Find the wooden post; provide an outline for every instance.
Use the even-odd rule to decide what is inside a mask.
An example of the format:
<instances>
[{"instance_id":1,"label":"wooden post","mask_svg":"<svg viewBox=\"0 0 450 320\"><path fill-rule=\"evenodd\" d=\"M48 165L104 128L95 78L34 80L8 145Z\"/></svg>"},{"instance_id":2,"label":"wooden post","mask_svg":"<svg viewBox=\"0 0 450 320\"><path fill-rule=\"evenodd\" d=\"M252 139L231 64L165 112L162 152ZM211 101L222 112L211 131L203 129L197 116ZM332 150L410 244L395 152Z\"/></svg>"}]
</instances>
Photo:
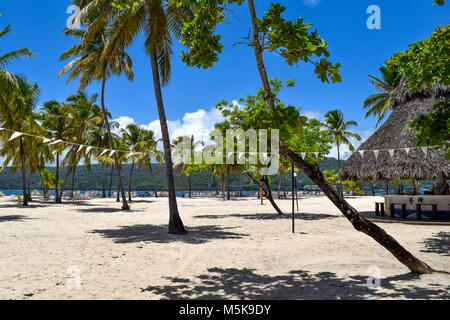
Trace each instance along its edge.
<instances>
[{"instance_id":1,"label":"wooden post","mask_svg":"<svg viewBox=\"0 0 450 320\"><path fill-rule=\"evenodd\" d=\"M375 212L376 216L379 216L380 215L379 208L379 204L377 201L375 204Z\"/></svg>"},{"instance_id":2,"label":"wooden post","mask_svg":"<svg viewBox=\"0 0 450 320\"><path fill-rule=\"evenodd\" d=\"M379 204L381 205L381 216L383 216L384 218L385 214L385 204L383 203Z\"/></svg>"},{"instance_id":3,"label":"wooden post","mask_svg":"<svg viewBox=\"0 0 450 320\"><path fill-rule=\"evenodd\" d=\"M225 182L223 182L222 188L223 200L226 201L226 195L225 192L226 194L225 189L226 191L225 186Z\"/></svg>"},{"instance_id":4,"label":"wooden post","mask_svg":"<svg viewBox=\"0 0 450 320\"><path fill-rule=\"evenodd\" d=\"M416 214L417 220L421 220L422 219L421 208L421 204L416 204Z\"/></svg>"},{"instance_id":5,"label":"wooden post","mask_svg":"<svg viewBox=\"0 0 450 320\"><path fill-rule=\"evenodd\" d=\"M393 217L394 215L395 210L395 206L392 202L390 205L390 216Z\"/></svg>"},{"instance_id":6,"label":"wooden post","mask_svg":"<svg viewBox=\"0 0 450 320\"><path fill-rule=\"evenodd\" d=\"M292 202L292 233L295 233L295 196L294 198L295 187L294 183L295 183L294 179L294 175L295 167L293 162L292 165Z\"/></svg>"},{"instance_id":7,"label":"wooden post","mask_svg":"<svg viewBox=\"0 0 450 320\"><path fill-rule=\"evenodd\" d=\"M263 194L262 181L260 181L260 191L261 205L263 205Z\"/></svg>"},{"instance_id":8,"label":"wooden post","mask_svg":"<svg viewBox=\"0 0 450 320\"><path fill-rule=\"evenodd\" d=\"M401 217L404 219L406 219L406 204L401 204L401 208L402 212Z\"/></svg>"},{"instance_id":9,"label":"wooden post","mask_svg":"<svg viewBox=\"0 0 450 320\"><path fill-rule=\"evenodd\" d=\"M438 218L437 211L437 204L433 204L431 205L432 207L432 219L435 220Z\"/></svg>"}]
</instances>

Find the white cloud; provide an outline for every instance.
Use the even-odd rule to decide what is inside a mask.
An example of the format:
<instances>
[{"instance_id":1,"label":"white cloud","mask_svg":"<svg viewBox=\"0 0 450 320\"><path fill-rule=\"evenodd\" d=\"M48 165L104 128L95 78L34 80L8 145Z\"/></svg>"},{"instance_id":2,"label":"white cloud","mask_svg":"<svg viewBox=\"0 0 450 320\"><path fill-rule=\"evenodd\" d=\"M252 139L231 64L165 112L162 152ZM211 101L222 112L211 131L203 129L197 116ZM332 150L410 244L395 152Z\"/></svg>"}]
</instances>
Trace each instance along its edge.
<instances>
[{"instance_id":1,"label":"white cloud","mask_svg":"<svg viewBox=\"0 0 450 320\"><path fill-rule=\"evenodd\" d=\"M322 122L324 121L325 117L325 116L322 112L318 111L306 111L302 112L302 115L305 116L310 119L316 119Z\"/></svg>"},{"instance_id":2,"label":"white cloud","mask_svg":"<svg viewBox=\"0 0 450 320\"><path fill-rule=\"evenodd\" d=\"M303 4L311 7L315 7L319 4L320 4L322 0L302 0L302 2Z\"/></svg>"},{"instance_id":3,"label":"white cloud","mask_svg":"<svg viewBox=\"0 0 450 320\"><path fill-rule=\"evenodd\" d=\"M168 120L167 123L171 141L176 138L182 136L194 136L194 140L199 141L204 141L206 144L209 140L209 132L213 130L215 124L223 120L223 116L219 110L214 108L208 111L201 109L191 113L186 113L182 119L174 120ZM155 120L147 124L141 124L141 127L154 132L157 139L162 138L160 124L159 120ZM118 122L122 128L131 123L135 123L134 119L127 117L120 117L120 118L113 120Z\"/></svg>"}]
</instances>

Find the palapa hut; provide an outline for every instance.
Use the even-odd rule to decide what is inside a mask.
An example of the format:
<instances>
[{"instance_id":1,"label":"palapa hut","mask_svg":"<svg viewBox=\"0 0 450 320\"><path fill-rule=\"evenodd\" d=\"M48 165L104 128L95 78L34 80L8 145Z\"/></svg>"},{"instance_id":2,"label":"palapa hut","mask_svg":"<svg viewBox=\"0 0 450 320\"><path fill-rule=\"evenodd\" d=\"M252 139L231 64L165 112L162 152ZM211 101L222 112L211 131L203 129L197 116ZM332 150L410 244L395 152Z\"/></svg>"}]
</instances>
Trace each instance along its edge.
<instances>
[{"instance_id":1,"label":"palapa hut","mask_svg":"<svg viewBox=\"0 0 450 320\"><path fill-rule=\"evenodd\" d=\"M404 95L405 89L401 84L393 95L391 102L392 113L382 126L371 135L346 162L340 172L341 179L368 181L373 179L377 180L410 179L422 180L429 179L448 179L450 175L450 161L446 160L443 152L428 148L426 155L422 149L411 149L408 154L405 150L394 150L394 156L390 156L389 150L407 148L417 148L414 131L406 128L410 121L421 115L432 112L434 103L450 98L450 86L436 85L430 88L425 86L419 93L412 94L408 90ZM377 160L373 150L379 150ZM366 150L363 158L359 150Z\"/></svg>"}]
</instances>

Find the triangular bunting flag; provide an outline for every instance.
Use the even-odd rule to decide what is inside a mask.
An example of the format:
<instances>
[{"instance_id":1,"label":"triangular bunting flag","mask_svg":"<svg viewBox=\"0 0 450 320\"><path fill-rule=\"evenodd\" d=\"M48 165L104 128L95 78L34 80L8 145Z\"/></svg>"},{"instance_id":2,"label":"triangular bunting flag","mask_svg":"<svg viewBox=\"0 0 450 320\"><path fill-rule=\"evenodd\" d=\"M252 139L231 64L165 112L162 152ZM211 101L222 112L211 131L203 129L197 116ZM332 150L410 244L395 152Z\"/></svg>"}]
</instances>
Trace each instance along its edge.
<instances>
[{"instance_id":1,"label":"triangular bunting flag","mask_svg":"<svg viewBox=\"0 0 450 320\"><path fill-rule=\"evenodd\" d=\"M44 137L43 137L43 143L48 143L52 140Z\"/></svg>"},{"instance_id":2,"label":"triangular bunting flag","mask_svg":"<svg viewBox=\"0 0 450 320\"><path fill-rule=\"evenodd\" d=\"M129 158L133 156L135 154L132 152L130 152L126 158L128 159Z\"/></svg>"},{"instance_id":3,"label":"triangular bunting flag","mask_svg":"<svg viewBox=\"0 0 450 320\"><path fill-rule=\"evenodd\" d=\"M81 145L78 150L77 153L79 153L83 150L85 146Z\"/></svg>"},{"instance_id":4,"label":"triangular bunting flag","mask_svg":"<svg viewBox=\"0 0 450 320\"><path fill-rule=\"evenodd\" d=\"M422 150L426 158L428 150L426 147L425 147L423 147Z\"/></svg>"},{"instance_id":5,"label":"triangular bunting flag","mask_svg":"<svg viewBox=\"0 0 450 320\"><path fill-rule=\"evenodd\" d=\"M376 161L378 158L378 156L380 151L378 150L373 150Z\"/></svg>"},{"instance_id":6,"label":"triangular bunting flag","mask_svg":"<svg viewBox=\"0 0 450 320\"><path fill-rule=\"evenodd\" d=\"M52 142L48 144L50 145L54 145L59 143L63 141L61 140L54 140L56 141L52 141Z\"/></svg>"},{"instance_id":7,"label":"triangular bunting flag","mask_svg":"<svg viewBox=\"0 0 450 320\"><path fill-rule=\"evenodd\" d=\"M87 147L86 150L86 156L92 149L92 147Z\"/></svg>"},{"instance_id":8,"label":"triangular bunting flag","mask_svg":"<svg viewBox=\"0 0 450 320\"><path fill-rule=\"evenodd\" d=\"M303 152L301 154L302 159L305 160L306 156L306 154L307 153Z\"/></svg>"},{"instance_id":9,"label":"triangular bunting flag","mask_svg":"<svg viewBox=\"0 0 450 320\"><path fill-rule=\"evenodd\" d=\"M109 155L110 159L116 152L115 150L112 150Z\"/></svg>"},{"instance_id":10,"label":"triangular bunting flag","mask_svg":"<svg viewBox=\"0 0 450 320\"><path fill-rule=\"evenodd\" d=\"M23 133L18 132L14 132L12 136L10 137L9 141L11 141L23 135Z\"/></svg>"},{"instance_id":11,"label":"triangular bunting flag","mask_svg":"<svg viewBox=\"0 0 450 320\"><path fill-rule=\"evenodd\" d=\"M409 154L410 148L405 148L405 151L408 156Z\"/></svg>"},{"instance_id":12,"label":"triangular bunting flag","mask_svg":"<svg viewBox=\"0 0 450 320\"><path fill-rule=\"evenodd\" d=\"M390 155L391 159L394 155L395 150L393 149L389 149L388 151Z\"/></svg>"},{"instance_id":13,"label":"triangular bunting flag","mask_svg":"<svg viewBox=\"0 0 450 320\"><path fill-rule=\"evenodd\" d=\"M233 154L233 152L229 152L228 155L228 157L231 157Z\"/></svg>"},{"instance_id":14,"label":"triangular bunting flag","mask_svg":"<svg viewBox=\"0 0 450 320\"><path fill-rule=\"evenodd\" d=\"M244 152L239 152L239 159L240 159L246 154Z\"/></svg>"},{"instance_id":15,"label":"triangular bunting flag","mask_svg":"<svg viewBox=\"0 0 450 320\"><path fill-rule=\"evenodd\" d=\"M0 131L4 130L4 128L0 128Z\"/></svg>"},{"instance_id":16,"label":"triangular bunting flag","mask_svg":"<svg viewBox=\"0 0 450 320\"><path fill-rule=\"evenodd\" d=\"M360 154L363 159L364 157L364 150L359 151Z\"/></svg>"},{"instance_id":17,"label":"triangular bunting flag","mask_svg":"<svg viewBox=\"0 0 450 320\"><path fill-rule=\"evenodd\" d=\"M319 157L319 152L316 152L314 153L317 160Z\"/></svg>"},{"instance_id":18,"label":"triangular bunting flag","mask_svg":"<svg viewBox=\"0 0 450 320\"><path fill-rule=\"evenodd\" d=\"M102 156L106 154L109 150L106 149L104 150L103 151L99 156Z\"/></svg>"}]
</instances>

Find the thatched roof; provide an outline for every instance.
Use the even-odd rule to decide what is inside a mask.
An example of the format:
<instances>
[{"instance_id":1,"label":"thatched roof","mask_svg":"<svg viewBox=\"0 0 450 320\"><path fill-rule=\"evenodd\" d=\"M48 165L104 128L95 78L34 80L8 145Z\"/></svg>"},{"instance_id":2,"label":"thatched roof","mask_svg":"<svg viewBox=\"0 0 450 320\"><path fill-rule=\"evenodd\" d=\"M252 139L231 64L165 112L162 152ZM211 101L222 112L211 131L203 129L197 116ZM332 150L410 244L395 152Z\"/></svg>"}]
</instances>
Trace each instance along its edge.
<instances>
[{"instance_id":1,"label":"thatched roof","mask_svg":"<svg viewBox=\"0 0 450 320\"><path fill-rule=\"evenodd\" d=\"M346 162L340 172L341 179L366 180L376 179L381 180L386 179L391 180L395 178L407 179L412 178L419 180L434 179L442 172L448 177L450 176L450 161L446 160L443 152L429 148L426 156L421 149L411 149L408 156L405 151L396 151L391 159L388 149L417 148L414 130L405 129L410 121L420 115L430 113L435 103L450 98L450 86L435 85L431 88L424 88L418 93L412 94L404 90L402 84L396 91L391 102L393 112L383 125L356 150L380 150L377 160L373 152L365 152L363 159L359 152L355 152Z\"/></svg>"}]
</instances>

